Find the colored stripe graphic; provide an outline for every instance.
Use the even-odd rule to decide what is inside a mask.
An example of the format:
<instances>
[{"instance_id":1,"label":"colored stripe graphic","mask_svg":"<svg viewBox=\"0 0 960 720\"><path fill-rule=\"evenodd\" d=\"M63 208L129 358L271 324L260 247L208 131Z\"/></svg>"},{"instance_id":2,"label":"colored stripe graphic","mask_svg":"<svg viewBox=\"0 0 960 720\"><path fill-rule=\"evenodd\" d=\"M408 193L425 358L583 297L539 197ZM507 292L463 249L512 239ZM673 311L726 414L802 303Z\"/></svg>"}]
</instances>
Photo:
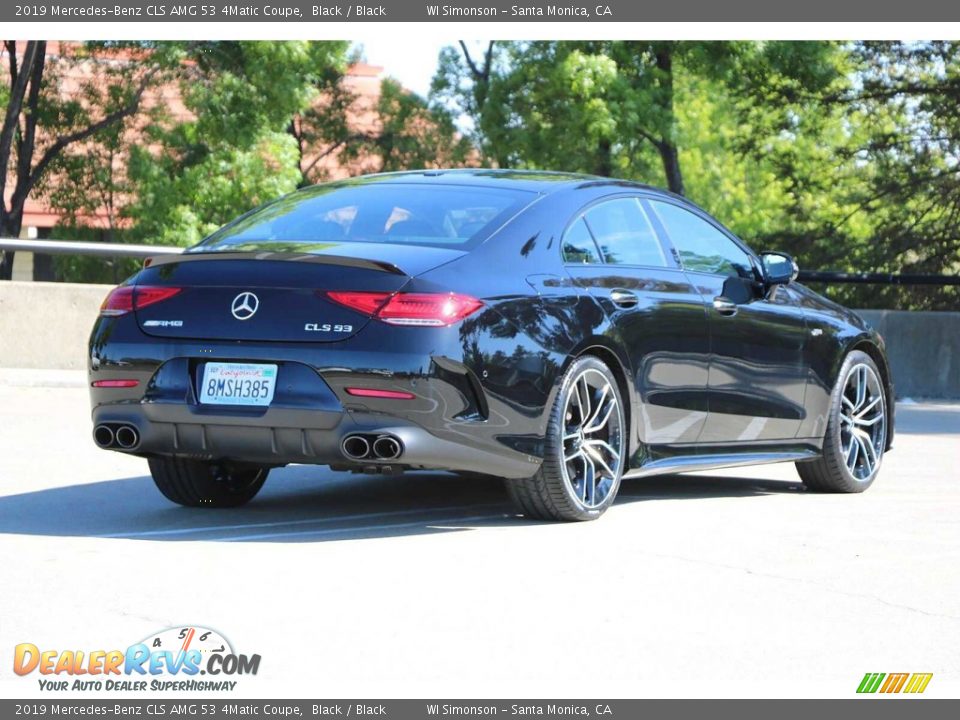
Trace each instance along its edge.
<instances>
[{"instance_id":1,"label":"colored stripe graphic","mask_svg":"<svg viewBox=\"0 0 960 720\"><path fill-rule=\"evenodd\" d=\"M933 673L892 673L888 675L883 673L871 673L867 672L859 685L856 692L862 694L869 694L879 692L885 694L907 693L916 694L923 693L932 678Z\"/></svg>"},{"instance_id":2,"label":"colored stripe graphic","mask_svg":"<svg viewBox=\"0 0 960 720\"><path fill-rule=\"evenodd\" d=\"M890 673L880 690L881 693L899 693L910 675L909 673Z\"/></svg>"},{"instance_id":3,"label":"colored stripe graphic","mask_svg":"<svg viewBox=\"0 0 960 720\"><path fill-rule=\"evenodd\" d=\"M857 693L872 693L876 692L885 676L885 673L866 673L857 690Z\"/></svg>"},{"instance_id":4,"label":"colored stripe graphic","mask_svg":"<svg viewBox=\"0 0 960 720\"><path fill-rule=\"evenodd\" d=\"M914 673L911 678L904 692L907 693L923 693L932 678L932 673Z\"/></svg>"}]
</instances>

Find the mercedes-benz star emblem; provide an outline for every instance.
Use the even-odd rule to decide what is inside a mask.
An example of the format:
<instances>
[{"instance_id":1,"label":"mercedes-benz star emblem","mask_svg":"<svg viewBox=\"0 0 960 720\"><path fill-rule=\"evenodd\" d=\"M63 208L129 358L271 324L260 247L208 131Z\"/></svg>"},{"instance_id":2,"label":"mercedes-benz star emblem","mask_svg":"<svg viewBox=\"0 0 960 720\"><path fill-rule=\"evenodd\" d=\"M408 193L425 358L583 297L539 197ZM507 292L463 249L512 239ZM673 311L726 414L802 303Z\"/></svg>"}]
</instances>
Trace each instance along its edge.
<instances>
[{"instance_id":1,"label":"mercedes-benz star emblem","mask_svg":"<svg viewBox=\"0 0 960 720\"><path fill-rule=\"evenodd\" d=\"M236 296L233 301L231 307L231 311L234 317L239 320L248 320L256 313L259 305L259 299L253 292L243 292Z\"/></svg>"}]
</instances>

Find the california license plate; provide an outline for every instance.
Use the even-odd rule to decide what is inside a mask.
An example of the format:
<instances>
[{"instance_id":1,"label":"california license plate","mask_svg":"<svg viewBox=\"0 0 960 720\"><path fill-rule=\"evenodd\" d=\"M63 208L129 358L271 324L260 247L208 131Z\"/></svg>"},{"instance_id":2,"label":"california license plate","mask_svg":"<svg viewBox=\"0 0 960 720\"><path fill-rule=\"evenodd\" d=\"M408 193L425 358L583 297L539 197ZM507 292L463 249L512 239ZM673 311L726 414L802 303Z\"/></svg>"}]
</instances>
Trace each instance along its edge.
<instances>
[{"instance_id":1,"label":"california license plate","mask_svg":"<svg viewBox=\"0 0 960 720\"><path fill-rule=\"evenodd\" d=\"M200 404L260 406L268 406L273 399L278 365L264 364L232 363L220 363L210 362L205 365L200 391Z\"/></svg>"}]
</instances>

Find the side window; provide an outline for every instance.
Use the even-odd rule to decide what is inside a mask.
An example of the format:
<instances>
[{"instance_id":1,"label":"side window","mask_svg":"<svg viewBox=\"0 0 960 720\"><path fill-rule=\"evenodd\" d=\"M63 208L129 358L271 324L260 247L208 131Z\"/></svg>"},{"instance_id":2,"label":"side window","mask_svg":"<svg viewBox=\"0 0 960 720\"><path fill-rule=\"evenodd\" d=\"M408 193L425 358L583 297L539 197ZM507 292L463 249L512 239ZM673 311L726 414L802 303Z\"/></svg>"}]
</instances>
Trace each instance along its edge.
<instances>
[{"instance_id":1,"label":"side window","mask_svg":"<svg viewBox=\"0 0 960 720\"><path fill-rule=\"evenodd\" d=\"M595 206L585 213L585 220L597 242L605 262L611 264L639 265L661 267L666 267L667 263L662 247L637 198L618 198Z\"/></svg>"},{"instance_id":2,"label":"side window","mask_svg":"<svg viewBox=\"0 0 960 720\"><path fill-rule=\"evenodd\" d=\"M582 217L568 228L564 236L562 248L564 262L572 264L595 264L600 262L596 245Z\"/></svg>"},{"instance_id":3,"label":"side window","mask_svg":"<svg viewBox=\"0 0 960 720\"><path fill-rule=\"evenodd\" d=\"M720 275L750 279L754 277L753 266L749 255L728 237L712 225L689 211L670 203L651 201L650 203L667 232L680 257L683 267L688 270Z\"/></svg>"}]
</instances>

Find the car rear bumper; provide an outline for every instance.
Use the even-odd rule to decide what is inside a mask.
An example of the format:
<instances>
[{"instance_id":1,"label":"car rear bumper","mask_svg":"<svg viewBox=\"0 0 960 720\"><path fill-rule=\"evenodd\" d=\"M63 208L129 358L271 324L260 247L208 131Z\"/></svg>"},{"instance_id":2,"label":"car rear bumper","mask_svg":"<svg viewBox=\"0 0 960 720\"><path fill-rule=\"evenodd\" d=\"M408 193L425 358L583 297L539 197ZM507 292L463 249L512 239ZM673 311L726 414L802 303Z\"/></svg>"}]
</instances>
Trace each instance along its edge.
<instances>
[{"instance_id":1,"label":"car rear bumper","mask_svg":"<svg viewBox=\"0 0 960 720\"><path fill-rule=\"evenodd\" d=\"M212 460L226 458L274 466L292 463L331 465L341 469L390 472L414 469L444 470L479 473L510 478L528 477L536 472L540 462L525 454L505 449L497 451L440 437L406 419L369 413L317 411L279 412L274 415L278 424L227 415L209 416L198 419L184 406L158 406L146 404L102 405L93 412L94 428L104 425L112 427L131 426L137 430L138 442L134 447L113 449L145 457L163 455ZM345 455L342 449L343 439L354 434L392 437L399 441L403 453L397 459L356 461Z\"/></svg>"},{"instance_id":2,"label":"car rear bumper","mask_svg":"<svg viewBox=\"0 0 960 720\"><path fill-rule=\"evenodd\" d=\"M162 455L209 459L231 459L276 466L292 463L332 465L340 469L372 470L437 469L519 478L532 476L539 468L542 441L536 421L493 399L493 411L476 377L467 366L439 352L427 354L408 347L374 353L366 349L314 349L271 344L131 342L142 338L136 329L126 327L126 342L113 341L98 348L95 329L89 372L93 427L135 428L138 442L125 448L111 442L108 448L147 457ZM270 362L278 365L276 392L269 407L233 407L202 405L198 400L198 387L206 361ZM354 433L393 436L404 448L401 457L387 461L373 457L359 460L346 456L342 448L343 439ZM350 386L402 391L414 397L408 400L355 397L345 391ZM94 388L96 380L136 379L136 388ZM507 420L508 413L519 418L514 422Z\"/></svg>"}]
</instances>

